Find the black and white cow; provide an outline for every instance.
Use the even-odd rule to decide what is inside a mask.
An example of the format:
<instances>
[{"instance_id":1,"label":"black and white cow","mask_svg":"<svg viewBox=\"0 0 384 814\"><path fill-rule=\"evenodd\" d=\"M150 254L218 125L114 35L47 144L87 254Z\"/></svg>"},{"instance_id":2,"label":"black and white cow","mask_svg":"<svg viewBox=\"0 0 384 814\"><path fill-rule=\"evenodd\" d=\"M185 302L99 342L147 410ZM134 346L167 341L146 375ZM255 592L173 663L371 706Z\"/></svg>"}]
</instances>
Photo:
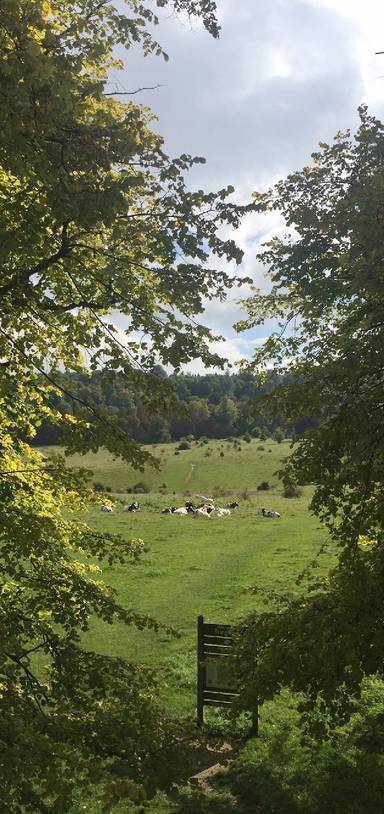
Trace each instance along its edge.
<instances>
[{"instance_id":1,"label":"black and white cow","mask_svg":"<svg viewBox=\"0 0 384 814\"><path fill-rule=\"evenodd\" d=\"M140 511L140 506L137 500L128 505L124 506L123 511L126 512L133 512Z\"/></svg>"},{"instance_id":2,"label":"black and white cow","mask_svg":"<svg viewBox=\"0 0 384 814\"><path fill-rule=\"evenodd\" d=\"M277 511L267 510L264 508L262 508L261 512L264 517L275 518L280 518L280 514Z\"/></svg>"}]
</instances>

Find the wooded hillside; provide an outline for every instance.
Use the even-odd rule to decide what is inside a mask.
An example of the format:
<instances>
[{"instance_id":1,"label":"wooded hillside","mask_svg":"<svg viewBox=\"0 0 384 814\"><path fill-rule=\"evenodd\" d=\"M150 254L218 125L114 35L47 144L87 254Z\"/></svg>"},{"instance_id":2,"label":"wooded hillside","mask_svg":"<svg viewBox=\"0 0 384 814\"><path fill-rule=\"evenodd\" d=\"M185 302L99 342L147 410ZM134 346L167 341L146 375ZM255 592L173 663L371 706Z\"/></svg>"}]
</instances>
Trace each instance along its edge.
<instances>
[{"instance_id":1,"label":"wooded hillside","mask_svg":"<svg viewBox=\"0 0 384 814\"><path fill-rule=\"evenodd\" d=\"M89 411L84 405L92 406L136 440L143 443L152 443L176 440L191 434L198 437L220 438L248 433L256 437L273 436L277 441L301 430L311 422L304 418L290 428L286 422L270 415L257 405L257 397L269 390L277 378L271 373L263 385L258 384L255 376L248 373L207 374L203 375L183 374L169 376L159 365L154 371L154 375L159 378L174 391L176 398L159 403L157 412L147 406L145 395L121 373L113 375L102 370L91 373L67 373L57 374L64 391L54 398L55 406L63 414L86 416ZM39 428L35 442L40 445L61 443L60 427L46 422Z\"/></svg>"}]
</instances>

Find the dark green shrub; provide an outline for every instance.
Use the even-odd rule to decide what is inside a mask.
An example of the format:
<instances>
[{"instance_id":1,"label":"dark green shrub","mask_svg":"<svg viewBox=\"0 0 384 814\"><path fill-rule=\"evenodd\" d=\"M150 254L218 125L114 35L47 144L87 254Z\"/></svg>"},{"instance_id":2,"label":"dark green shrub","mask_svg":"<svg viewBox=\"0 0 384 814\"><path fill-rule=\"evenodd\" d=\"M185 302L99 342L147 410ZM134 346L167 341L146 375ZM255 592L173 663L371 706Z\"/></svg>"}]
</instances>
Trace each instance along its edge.
<instances>
[{"instance_id":1,"label":"dark green shrub","mask_svg":"<svg viewBox=\"0 0 384 814\"><path fill-rule=\"evenodd\" d=\"M260 491L268 491L270 488L269 482L265 481L263 481L257 486L257 490Z\"/></svg>"},{"instance_id":2,"label":"dark green shrub","mask_svg":"<svg viewBox=\"0 0 384 814\"><path fill-rule=\"evenodd\" d=\"M179 444L177 448L179 450L189 450L191 447L190 443L186 440L182 440Z\"/></svg>"},{"instance_id":3,"label":"dark green shrub","mask_svg":"<svg viewBox=\"0 0 384 814\"><path fill-rule=\"evenodd\" d=\"M97 492L101 492L104 491L104 485L100 482L94 482L93 485L93 490Z\"/></svg>"},{"instance_id":4,"label":"dark green shrub","mask_svg":"<svg viewBox=\"0 0 384 814\"><path fill-rule=\"evenodd\" d=\"M302 494L302 489L296 484L290 481L284 484L283 495L286 498L299 498Z\"/></svg>"},{"instance_id":5,"label":"dark green shrub","mask_svg":"<svg viewBox=\"0 0 384 814\"><path fill-rule=\"evenodd\" d=\"M136 483L133 487L133 492L136 493L149 493L150 489L146 483L140 481Z\"/></svg>"},{"instance_id":6,"label":"dark green shrub","mask_svg":"<svg viewBox=\"0 0 384 814\"><path fill-rule=\"evenodd\" d=\"M284 433L281 428L276 428L276 429L273 434L273 437L275 441L279 444L281 444L284 439Z\"/></svg>"}]
</instances>

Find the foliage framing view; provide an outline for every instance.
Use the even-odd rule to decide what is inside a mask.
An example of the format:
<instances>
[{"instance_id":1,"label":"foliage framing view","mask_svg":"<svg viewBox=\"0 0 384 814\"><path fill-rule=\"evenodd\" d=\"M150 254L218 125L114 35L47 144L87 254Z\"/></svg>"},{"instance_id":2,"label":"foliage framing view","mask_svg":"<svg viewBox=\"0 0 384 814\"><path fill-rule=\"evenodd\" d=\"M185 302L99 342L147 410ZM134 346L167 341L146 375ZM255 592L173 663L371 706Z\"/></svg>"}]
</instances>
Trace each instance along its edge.
<instances>
[{"instance_id":1,"label":"foliage framing view","mask_svg":"<svg viewBox=\"0 0 384 814\"><path fill-rule=\"evenodd\" d=\"M339 565L326 581L313 579L309 593L298 600L248 620L240 646L243 674L245 706L273 696L285 685L304 695L302 710L316 710L313 722L318 733L349 713L367 675L384 675L384 433L383 366L384 329L383 312L383 255L384 125L360 108L361 125L355 137L340 132L332 145L322 144L311 165L281 181L268 193L255 195L257 209L262 212L272 210L282 213L288 230L268 243L259 258L268 268L272 284L270 294L257 294L248 302L249 326L261 323L274 316L281 326L254 359L259 370L272 361L277 372L291 374L273 391L268 391L261 400L264 410L292 422L301 413L313 417L314 427L302 436L283 474L287 481L316 484L311 506L340 547Z\"/></svg>"},{"instance_id":2,"label":"foliage framing view","mask_svg":"<svg viewBox=\"0 0 384 814\"><path fill-rule=\"evenodd\" d=\"M239 263L242 255L233 241L219 238L220 226L237 227L241 211L226 200L231 188L208 194L186 190L182 173L201 160L185 155L173 160L164 153L161 138L150 130L151 112L132 102L122 103L104 91L109 69L121 67L114 55L115 46L141 45L145 53L163 53L146 28L157 19L146 3L128 0L126 16L106 2L58 0L3 0L0 12L1 86L0 179L1 284L0 289L0 494L2 576L0 606L0 743L3 811L67 812L76 784L100 784L107 775L109 796L135 794L146 756L162 745L165 725L156 707L153 676L125 663L83 651L79 638L93 612L110 623L116 618L142 626L156 623L119 607L112 592L105 588L90 557L133 561L141 552L142 540L125 541L95 532L69 519L71 510L84 508L90 498L84 473L67 471L61 458L45 459L28 444L42 421L65 426L67 451L96 450L100 444L139 467L150 457L127 435L81 401L83 418L61 415L51 399L57 391L55 369L80 370L79 348L87 348L91 370L102 361L113 377L115 370L137 386L145 403L170 407L171 395L165 382L150 375L155 359L175 367L199 355L206 363L222 363L209 352L210 333L191 319L202 310L202 298L222 297L236 279L209 265L210 255ZM157 0L157 6L200 15L210 34L218 35L214 3L209 0ZM130 319L124 342L104 315L113 308ZM146 335L147 346L133 337Z\"/></svg>"}]
</instances>

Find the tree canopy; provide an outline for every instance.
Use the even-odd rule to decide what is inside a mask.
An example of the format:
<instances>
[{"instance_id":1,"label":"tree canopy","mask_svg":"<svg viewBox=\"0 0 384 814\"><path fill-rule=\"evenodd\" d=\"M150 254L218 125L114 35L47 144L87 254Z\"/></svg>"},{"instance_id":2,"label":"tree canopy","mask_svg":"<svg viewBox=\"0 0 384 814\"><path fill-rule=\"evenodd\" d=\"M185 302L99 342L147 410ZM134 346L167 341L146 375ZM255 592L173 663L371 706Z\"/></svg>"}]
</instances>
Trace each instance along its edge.
<instances>
[{"instance_id":1,"label":"tree canopy","mask_svg":"<svg viewBox=\"0 0 384 814\"><path fill-rule=\"evenodd\" d=\"M86 355L88 370L104 364L112 380L116 372L136 387L147 407L160 401L166 411L173 400L168 382L151 372L158 361L176 367L196 356L219 365L223 362L209 351L210 331L193 321L205 298L222 297L237 278L220 268L223 261L241 262L241 252L232 240L220 236L221 227L236 227L243 210L227 201L232 188L207 193L188 189L182 174L202 159L184 155L173 159L166 155L161 138L151 130L151 112L132 101L123 103L105 92L110 69L122 67L115 56L115 47L139 45L145 52L164 53L147 29L157 18L147 3L127 0L125 13L111 3L88 0L4 0L0 10L0 271L0 553L2 565L0 599L0 758L2 782L1 809L5 812L68 812L76 784L91 784L100 789L108 776L106 806L114 794L136 794L146 757L163 744L166 725L156 705L156 686L151 672L83 650L81 637L94 613L109 624L116 619L141 627L158 624L118 605L116 596L103 583L96 560L135 562L144 543L96 533L73 515L97 497L87 487L87 472L66 469L62 456L45 457L29 444L42 422L56 423L66 430L66 451L96 449L101 444L139 468L149 457L134 440L79 395L67 391L58 370L81 371ZM199 15L212 35L219 33L212 0L158 0L157 6ZM58 410L56 397L75 400L83 412L78 416ZM119 333L108 315L113 309L126 316L127 331Z\"/></svg>"},{"instance_id":2,"label":"tree canopy","mask_svg":"<svg viewBox=\"0 0 384 814\"><path fill-rule=\"evenodd\" d=\"M86 404L95 408L117 429L130 434L137 441L146 444L178 440L187 435L223 438L227 436L237 436L249 432L255 437L260 437L260 433L277 439L290 436L291 431L277 418L270 420L269 414L252 416L252 399L259 392L274 385L275 378L274 373L260 388L253 375L244 373L219 373L167 375L158 365L154 371L174 390L174 410L164 410L161 400L156 410L153 405L146 406L134 383L130 383L122 372L117 373L111 378L109 372L102 369L91 372L56 372L55 379L66 390L68 395L62 393L52 394L52 402L61 413L87 419L88 410L77 401L77 396ZM39 446L53 445L62 443L61 425L43 421L37 429L33 444ZM223 399L229 399L237 408L229 411L223 409ZM296 426L300 428L300 419Z\"/></svg>"},{"instance_id":3,"label":"tree canopy","mask_svg":"<svg viewBox=\"0 0 384 814\"><path fill-rule=\"evenodd\" d=\"M384 126L363 107L360 111L361 123L357 134L339 133L332 144L321 144L310 165L277 184L270 192L255 195L257 210L281 212L286 228L265 246L259 257L267 267L272 287L266 295L256 291L248 303L249 315L248 327L271 317L278 320L279 328L256 355L254 365L262 375L267 364L292 375L262 397L262 406L292 422L299 413L315 418L314 426L301 436L285 468L285 479L315 485L311 508L327 526L331 540L339 545L339 563L327 580L314 580L309 593L275 611L255 616L244 631L243 649L245 692L267 698L285 684L307 695L312 704L318 703L336 716L347 711L352 696L359 693L364 676L384 672L383 650L384 454L383 353L384 341L383 300L383 244Z\"/></svg>"}]
</instances>

